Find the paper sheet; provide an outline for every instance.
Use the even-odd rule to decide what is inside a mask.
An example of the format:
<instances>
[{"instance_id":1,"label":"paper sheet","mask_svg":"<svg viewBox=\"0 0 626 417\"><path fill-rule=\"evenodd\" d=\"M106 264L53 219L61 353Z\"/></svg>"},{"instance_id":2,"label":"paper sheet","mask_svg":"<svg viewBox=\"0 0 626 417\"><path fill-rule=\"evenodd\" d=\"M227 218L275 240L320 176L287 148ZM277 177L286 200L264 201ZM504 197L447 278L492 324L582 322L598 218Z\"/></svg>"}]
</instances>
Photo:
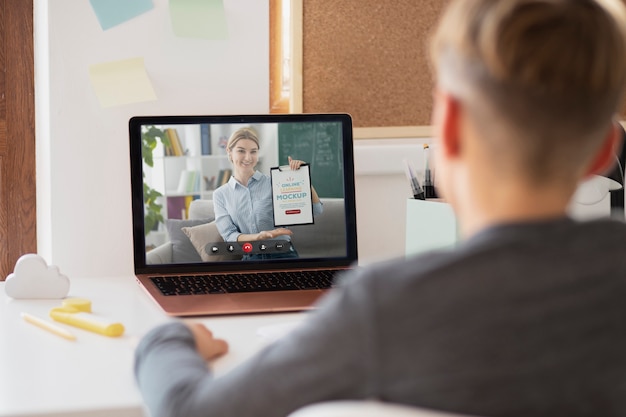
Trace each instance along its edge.
<instances>
[{"instance_id":1,"label":"paper sheet","mask_svg":"<svg viewBox=\"0 0 626 417\"><path fill-rule=\"evenodd\" d=\"M292 171L287 167L271 169L272 192L273 202L274 225L277 227L301 224L313 224L312 198L309 165L302 165L298 170Z\"/></svg>"},{"instance_id":2,"label":"paper sheet","mask_svg":"<svg viewBox=\"0 0 626 417\"><path fill-rule=\"evenodd\" d=\"M103 30L108 29L142 14L153 8L152 0L90 0L90 3L96 15Z\"/></svg>"},{"instance_id":3,"label":"paper sheet","mask_svg":"<svg viewBox=\"0 0 626 417\"><path fill-rule=\"evenodd\" d=\"M150 80L146 72L144 64L144 59L142 57L96 64L89 67L89 73L92 84L102 107L110 107L139 102L156 100L157 98Z\"/></svg>"},{"instance_id":4,"label":"paper sheet","mask_svg":"<svg viewBox=\"0 0 626 417\"><path fill-rule=\"evenodd\" d=\"M174 34L179 37L218 40L223 40L228 39L228 34L226 16L224 8L223 0L169 0L170 17Z\"/></svg>"}]
</instances>

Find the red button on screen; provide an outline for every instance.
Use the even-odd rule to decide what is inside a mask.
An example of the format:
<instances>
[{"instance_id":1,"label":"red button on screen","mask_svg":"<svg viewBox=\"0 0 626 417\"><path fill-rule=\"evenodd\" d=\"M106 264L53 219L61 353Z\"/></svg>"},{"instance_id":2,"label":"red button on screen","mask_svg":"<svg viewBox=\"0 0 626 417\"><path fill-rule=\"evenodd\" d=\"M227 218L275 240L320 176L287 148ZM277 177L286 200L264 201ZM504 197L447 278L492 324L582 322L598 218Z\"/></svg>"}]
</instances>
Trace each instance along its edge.
<instances>
[{"instance_id":1,"label":"red button on screen","mask_svg":"<svg viewBox=\"0 0 626 417\"><path fill-rule=\"evenodd\" d=\"M251 243L244 243L242 246L243 251L247 253L251 252L253 248L253 247Z\"/></svg>"}]
</instances>

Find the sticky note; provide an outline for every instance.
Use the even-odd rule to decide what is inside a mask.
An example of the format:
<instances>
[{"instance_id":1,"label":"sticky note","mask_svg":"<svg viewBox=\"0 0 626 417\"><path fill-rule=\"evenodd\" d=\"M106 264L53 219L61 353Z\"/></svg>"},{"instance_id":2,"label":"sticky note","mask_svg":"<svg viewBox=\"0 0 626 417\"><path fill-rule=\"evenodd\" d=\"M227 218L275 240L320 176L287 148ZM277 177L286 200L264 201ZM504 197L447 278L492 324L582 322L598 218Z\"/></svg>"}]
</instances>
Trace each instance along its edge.
<instances>
[{"instance_id":1,"label":"sticky note","mask_svg":"<svg viewBox=\"0 0 626 417\"><path fill-rule=\"evenodd\" d=\"M228 38L227 23L223 0L169 0L170 17L173 30L175 35L179 37L218 40L223 40Z\"/></svg>"},{"instance_id":2,"label":"sticky note","mask_svg":"<svg viewBox=\"0 0 626 417\"><path fill-rule=\"evenodd\" d=\"M143 58L132 58L129 59L96 64L89 67L89 73L91 82L102 107L110 107L139 102L156 100L156 96L151 82L146 72Z\"/></svg>"},{"instance_id":3,"label":"sticky note","mask_svg":"<svg viewBox=\"0 0 626 417\"><path fill-rule=\"evenodd\" d=\"M90 3L96 15L103 30L108 29L142 14L153 8L152 0L90 0Z\"/></svg>"}]
</instances>

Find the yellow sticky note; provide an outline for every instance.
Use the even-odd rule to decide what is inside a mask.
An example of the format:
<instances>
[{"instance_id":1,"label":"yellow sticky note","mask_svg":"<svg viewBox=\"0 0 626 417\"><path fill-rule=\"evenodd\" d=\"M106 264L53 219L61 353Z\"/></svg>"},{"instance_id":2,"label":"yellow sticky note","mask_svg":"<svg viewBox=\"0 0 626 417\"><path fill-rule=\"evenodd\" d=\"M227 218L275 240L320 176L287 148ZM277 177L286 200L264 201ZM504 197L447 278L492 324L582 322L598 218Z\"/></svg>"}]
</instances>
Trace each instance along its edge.
<instances>
[{"instance_id":1,"label":"yellow sticky note","mask_svg":"<svg viewBox=\"0 0 626 417\"><path fill-rule=\"evenodd\" d=\"M173 30L175 35L179 37L220 40L228 39L228 34L226 16L224 8L223 0L169 0L170 16Z\"/></svg>"},{"instance_id":2,"label":"yellow sticky note","mask_svg":"<svg viewBox=\"0 0 626 417\"><path fill-rule=\"evenodd\" d=\"M132 58L129 59L96 64L89 67L89 75L96 94L102 107L110 107L133 103L156 100L157 98L150 80L146 72L143 58Z\"/></svg>"}]
</instances>

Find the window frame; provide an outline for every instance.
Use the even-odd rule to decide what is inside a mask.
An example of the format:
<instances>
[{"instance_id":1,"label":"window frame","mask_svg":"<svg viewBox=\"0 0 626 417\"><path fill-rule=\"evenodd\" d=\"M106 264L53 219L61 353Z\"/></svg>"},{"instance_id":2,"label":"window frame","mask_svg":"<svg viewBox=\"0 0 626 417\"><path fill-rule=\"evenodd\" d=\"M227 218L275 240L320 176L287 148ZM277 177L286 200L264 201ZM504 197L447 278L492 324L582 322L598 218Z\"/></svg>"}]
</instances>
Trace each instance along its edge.
<instances>
[{"instance_id":1,"label":"window frame","mask_svg":"<svg viewBox=\"0 0 626 417\"><path fill-rule=\"evenodd\" d=\"M303 4L302 0L270 0L270 101L269 105L270 113L301 113L303 108L302 101L302 34ZM285 55L283 48L283 23L282 10L284 2L289 2L290 8L289 35L291 39L288 55L290 57L289 74L284 74L283 62ZM289 78L289 91L285 92L282 87L285 76Z\"/></svg>"}]
</instances>

